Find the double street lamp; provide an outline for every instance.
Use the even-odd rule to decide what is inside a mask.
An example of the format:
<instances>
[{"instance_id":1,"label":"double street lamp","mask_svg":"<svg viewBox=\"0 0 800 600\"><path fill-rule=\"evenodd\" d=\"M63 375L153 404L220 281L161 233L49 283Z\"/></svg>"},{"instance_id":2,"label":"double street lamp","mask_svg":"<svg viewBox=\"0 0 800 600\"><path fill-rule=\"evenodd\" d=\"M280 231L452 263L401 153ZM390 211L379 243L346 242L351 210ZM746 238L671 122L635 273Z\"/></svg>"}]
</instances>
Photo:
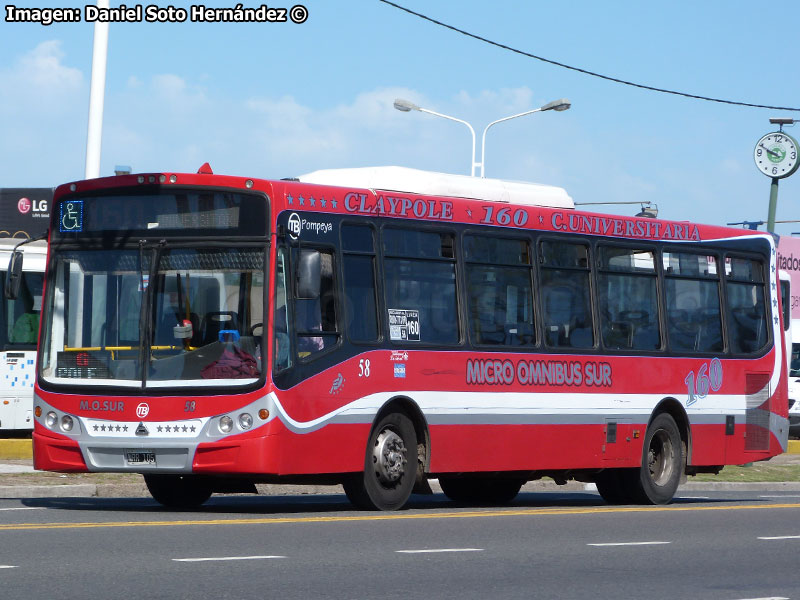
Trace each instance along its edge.
<instances>
[{"instance_id":1,"label":"double street lamp","mask_svg":"<svg viewBox=\"0 0 800 600\"><path fill-rule=\"evenodd\" d=\"M496 120L488 124L483 131L481 145L481 162L476 162L475 151L476 153L476 136L473 127L466 121L421 107L409 101L397 98L394 102L394 107L403 112L409 112L413 110L430 114L461 123L468 127L472 136L472 146L471 175L475 176L476 167L480 167L480 177L485 177L485 144L486 134L489 128L498 123L538 112L542 112L550 110L561 111L568 110L572 104L566 99L562 98L548 103L538 108L513 115Z\"/></svg>"}]
</instances>

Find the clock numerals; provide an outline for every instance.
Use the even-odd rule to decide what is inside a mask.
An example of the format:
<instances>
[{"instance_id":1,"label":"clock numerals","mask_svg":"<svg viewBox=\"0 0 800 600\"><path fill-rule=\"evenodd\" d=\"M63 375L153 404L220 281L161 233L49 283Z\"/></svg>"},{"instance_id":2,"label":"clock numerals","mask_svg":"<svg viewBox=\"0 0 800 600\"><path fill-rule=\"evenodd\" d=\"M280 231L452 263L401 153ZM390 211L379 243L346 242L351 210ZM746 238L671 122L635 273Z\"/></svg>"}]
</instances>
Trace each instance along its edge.
<instances>
[{"instance_id":1,"label":"clock numerals","mask_svg":"<svg viewBox=\"0 0 800 600\"><path fill-rule=\"evenodd\" d=\"M762 137L758 142L754 150L754 158L757 168L764 174L773 178L782 178L790 176L798 169L797 142L789 135L782 132L772 132Z\"/></svg>"}]
</instances>

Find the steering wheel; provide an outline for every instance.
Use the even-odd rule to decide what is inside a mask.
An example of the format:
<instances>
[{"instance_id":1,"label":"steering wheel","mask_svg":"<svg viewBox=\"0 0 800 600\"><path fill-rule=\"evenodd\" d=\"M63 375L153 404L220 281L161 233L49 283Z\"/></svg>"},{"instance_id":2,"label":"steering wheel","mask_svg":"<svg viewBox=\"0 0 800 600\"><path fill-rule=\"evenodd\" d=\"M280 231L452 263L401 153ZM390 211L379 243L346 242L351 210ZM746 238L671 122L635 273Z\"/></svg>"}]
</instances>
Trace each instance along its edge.
<instances>
[{"instance_id":1,"label":"steering wheel","mask_svg":"<svg viewBox=\"0 0 800 600\"><path fill-rule=\"evenodd\" d=\"M248 330L248 335L252 337L254 336L255 330L259 328L263 328L263 322L259 322L251 326Z\"/></svg>"}]
</instances>

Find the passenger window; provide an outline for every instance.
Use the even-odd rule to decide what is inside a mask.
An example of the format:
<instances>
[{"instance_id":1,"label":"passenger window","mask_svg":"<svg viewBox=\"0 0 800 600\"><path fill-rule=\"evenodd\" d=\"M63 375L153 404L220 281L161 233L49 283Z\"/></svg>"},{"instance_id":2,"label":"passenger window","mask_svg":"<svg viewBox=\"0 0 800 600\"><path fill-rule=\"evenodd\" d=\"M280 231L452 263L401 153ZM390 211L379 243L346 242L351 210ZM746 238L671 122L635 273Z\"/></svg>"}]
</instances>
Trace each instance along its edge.
<instances>
[{"instance_id":1,"label":"passenger window","mask_svg":"<svg viewBox=\"0 0 800 600\"><path fill-rule=\"evenodd\" d=\"M470 335L474 344L525 346L535 344L530 251L528 242L524 240L512 240L470 235L464 235L467 287L467 295Z\"/></svg>"},{"instance_id":2,"label":"passenger window","mask_svg":"<svg viewBox=\"0 0 800 600\"><path fill-rule=\"evenodd\" d=\"M719 277L716 257L691 253L665 251L662 255L666 289L667 331L670 348L675 351L704 352L720 352L724 350L719 287Z\"/></svg>"},{"instance_id":3,"label":"passenger window","mask_svg":"<svg viewBox=\"0 0 800 600\"><path fill-rule=\"evenodd\" d=\"M397 342L455 344L459 341L458 311L456 291L454 236L448 233L425 232L387 228L382 231L384 254L385 298L390 341Z\"/></svg>"},{"instance_id":4,"label":"passenger window","mask_svg":"<svg viewBox=\"0 0 800 600\"><path fill-rule=\"evenodd\" d=\"M603 344L607 349L654 350L661 348L661 340L658 313L657 281L654 254L652 250L599 246L598 300Z\"/></svg>"},{"instance_id":5,"label":"passenger window","mask_svg":"<svg viewBox=\"0 0 800 600\"><path fill-rule=\"evenodd\" d=\"M765 292L763 264L756 260L728 256L725 263L727 304L729 312L728 319L728 329L731 351L735 353L754 354L761 350L768 342L767 309L765 302Z\"/></svg>"},{"instance_id":6,"label":"passenger window","mask_svg":"<svg viewBox=\"0 0 800 600\"><path fill-rule=\"evenodd\" d=\"M541 301L545 343L551 347L586 348L595 347L591 306L589 249L587 245L566 242L542 241L540 245L541 275Z\"/></svg>"},{"instance_id":7,"label":"passenger window","mask_svg":"<svg viewBox=\"0 0 800 600\"><path fill-rule=\"evenodd\" d=\"M342 225L341 229L343 253L343 268L345 300L346 329L350 340L364 342L378 340L377 305L376 298L374 232L372 226L358 225Z\"/></svg>"}]
</instances>

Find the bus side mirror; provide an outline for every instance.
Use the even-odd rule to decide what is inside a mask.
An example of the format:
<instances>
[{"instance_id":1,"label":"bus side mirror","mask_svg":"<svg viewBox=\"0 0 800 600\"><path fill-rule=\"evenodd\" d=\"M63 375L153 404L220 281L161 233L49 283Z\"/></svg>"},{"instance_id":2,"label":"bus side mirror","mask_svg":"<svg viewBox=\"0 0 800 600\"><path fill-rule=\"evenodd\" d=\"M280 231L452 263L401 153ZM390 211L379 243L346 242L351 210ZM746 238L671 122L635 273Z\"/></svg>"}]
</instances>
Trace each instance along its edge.
<instances>
[{"instance_id":1,"label":"bus side mirror","mask_svg":"<svg viewBox=\"0 0 800 600\"><path fill-rule=\"evenodd\" d=\"M21 251L15 250L11 256L6 274L5 283L5 295L6 299L13 300L18 297L22 279L23 255Z\"/></svg>"},{"instance_id":2,"label":"bus side mirror","mask_svg":"<svg viewBox=\"0 0 800 600\"><path fill-rule=\"evenodd\" d=\"M299 252L299 259L297 269L297 285L296 290L297 298L302 299L317 299L320 295L321 273L321 253L315 250L301 249Z\"/></svg>"}]
</instances>

